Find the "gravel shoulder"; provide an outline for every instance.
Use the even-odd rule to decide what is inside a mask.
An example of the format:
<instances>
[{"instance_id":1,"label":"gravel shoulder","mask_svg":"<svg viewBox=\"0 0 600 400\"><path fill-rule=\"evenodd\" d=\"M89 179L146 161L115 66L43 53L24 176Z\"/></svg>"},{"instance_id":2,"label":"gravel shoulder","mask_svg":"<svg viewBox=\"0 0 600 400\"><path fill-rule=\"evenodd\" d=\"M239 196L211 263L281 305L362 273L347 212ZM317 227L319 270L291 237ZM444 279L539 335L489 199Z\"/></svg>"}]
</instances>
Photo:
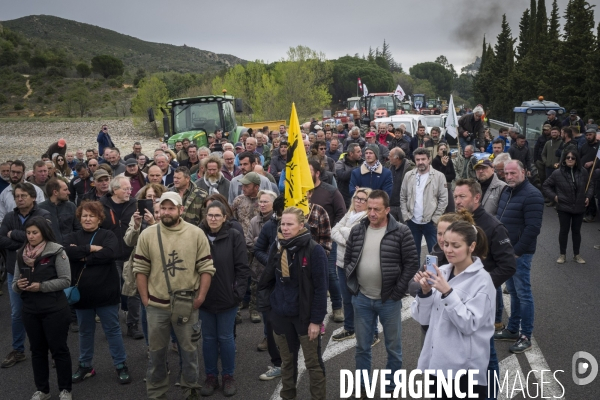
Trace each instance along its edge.
<instances>
[{"instance_id":1,"label":"gravel shoulder","mask_svg":"<svg viewBox=\"0 0 600 400\"><path fill-rule=\"evenodd\" d=\"M96 137L102 125L107 123L111 137L123 156L130 153L134 142L140 140L144 154L151 155L154 149L158 147L160 142L157 138L142 132L135 127L131 119L117 120L104 120L100 119L96 121L52 122L35 121L27 122L0 122L0 162L18 159L24 161L28 169L48 149L49 145L61 138L66 139L68 151L80 149L97 148Z\"/></svg>"}]
</instances>

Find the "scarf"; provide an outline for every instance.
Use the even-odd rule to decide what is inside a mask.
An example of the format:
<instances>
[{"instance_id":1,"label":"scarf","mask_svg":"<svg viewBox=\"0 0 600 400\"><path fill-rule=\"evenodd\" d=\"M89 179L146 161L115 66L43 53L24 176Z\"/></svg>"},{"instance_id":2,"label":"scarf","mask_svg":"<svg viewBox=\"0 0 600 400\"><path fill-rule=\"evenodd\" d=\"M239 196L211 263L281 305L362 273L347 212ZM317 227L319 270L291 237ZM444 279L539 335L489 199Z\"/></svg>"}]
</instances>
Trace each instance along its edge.
<instances>
[{"instance_id":1,"label":"scarf","mask_svg":"<svg viewBox=\"0 0 600 400\"><path fill-rule=\"evenodd\" d=\"M45 248L47 241L43 241L33 248L28 242L25 246L22 254L24 263L30 267L33 267L36 259L37 259Z\"/></svg>"},{"instance_id":2,"label":"scarf","mask_svg":"<svg viewBox=\"0 0 600 400\"><path fill-rule=\"evenodd\" d=\"M218 184L220 179L217 179L214 183L209 180L205 175L203 179L209 190L209 195L215 194L219 194L218 189Z\"/></svg>"},{"instance_id":3,"label":"scarf","mask_svg":"<svg viewBox=\"0 0 600 400\"><path fill-rule=\"evenodd\" d=\"M282 279L284 283L289 282L290 278L288 259L288 251L294 254L309 243L311 239L311 234L306 228L302 228L297 235L289 239L285 239L280 231L277 234L277 248L281 255L280 264L282 275Z\"/></svg>"},{"instance_id":4,"label":"scarf","mask_svg":"<svg viewBox=\"0 0 600 400\"><path fill-rule=\"evenodd\" d=\"M373 166L369 166L365 160L364 165L370 172L375 173L376 173L378 168L379 168L381 164L380 163L378 159L375 164Z\"/></svg>"},{"instance_id":5,"label":"scarf","mask_svg":"<svg viewBox=\"0 0 600 400\"><path fill-rule=\"evenodd\" d=\"M350 225L353 225L364 216L366 215L366 211L359 212L353 211L351 211L348 217L348 223L349 221Z\"/></svg>"}]
</instances>

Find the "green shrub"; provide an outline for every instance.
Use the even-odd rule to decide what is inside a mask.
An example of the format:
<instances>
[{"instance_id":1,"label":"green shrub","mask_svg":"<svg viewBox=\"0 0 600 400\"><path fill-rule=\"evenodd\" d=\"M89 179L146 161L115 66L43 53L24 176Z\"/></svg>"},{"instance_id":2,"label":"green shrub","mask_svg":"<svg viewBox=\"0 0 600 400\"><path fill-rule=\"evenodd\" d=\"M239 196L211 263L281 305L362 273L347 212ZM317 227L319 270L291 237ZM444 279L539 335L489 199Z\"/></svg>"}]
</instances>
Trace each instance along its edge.
<instances>
[{"instance_id":1,"label":"green shrub","mask_svg":"<svg viewBox=\"0 0 600 400\"><path fill-rule=\"evenodd\" d=\"M47 68L46 73L48 77L65 77L66 75L65 71L63 69L53 66Z\"/></svg>"},{"instance_id":2,"label":"green shrub","mask_svg":"<svg viewBox=\"0 0 600 400\"><path fill-rule=\"evenodd\" d=\"M97 80L97 81L94 82L90 87L91 90L95 90L101 87L102 86L102 82Z\"/></svg>"},{"instance_id":3,"label":"green shrub","mask_svg":"<svg viewBox=\"0 0 600 400\"><path fill-rule=\"evenodd\" d=\"M121 79L114 79L112 78L107 80L107 84L111 87L114 88L118 88L122 87L123 83L123 80L121 76Z\"/></svg>"},{"instance_id":4,"label":"green shrub","mask_svg":"<svg viewBox=\"0 0 600 400\"><path fill-rule=\"evenodd\" d=\"M37 96L37 97L36 99L38 103L44 102L43 101L43 97L41 96Z\"/></svg>"},{"instance_id":5,"label":"green shrub","mask_svg":"<svg viewBox=\"0 0 600 400\"><path fill-rule=\"evenodd\" d=\"M59 95L57 99L59 102L63 102L65 100L65 96L63 95Z\"/></svg>"},{"instance_id":6,"label":"green shrub","mask_svg":"<svg viewBox=\"0 0 600 400\"><path fill-rule=\"evenodd\" d=\"M18 110L16 111L23 110L25 108L22 104L18 103L14 105L14 110Z\"/></svg>"},{"instance_id":7,"label":"green shrub","mask_svg":"<svg viewBox=\"0 0 600 400\"><path fill-rule=\"evenodd\" d=\"M56 91L52 86L48 86L46 89L45 93L47 96L52 95L56 93Z\"/></svg>"},{"instance_id":8,"label":"green shrub","mask_svg":"<svg viewBox=\"0 0 600 400\"><path fill-rule=\"evenodd\" d=\"M110 94L109 93L105 93L103 96L103 101L107 102L111 100Z\"/></svg>"},{"instance_id":9,"label":"green shrub","mask_svg":"<svg viewBox=\"0 0 600 400\"><path fill-rule=\"evenodd\" d=\"M4 104L8 101L5 95L1 93L0 94L0 105Z\"/></svg>"},{"instance_id":10,"label":"green shrub","mask_svg":"<svg viewBox=\"0 0 600 400\"><path fill-rule=\"evenodd\" d=\"M45 104L49 104L50 102L46 99L44 99L43 103Z\"/></svg>"}]
</instances>

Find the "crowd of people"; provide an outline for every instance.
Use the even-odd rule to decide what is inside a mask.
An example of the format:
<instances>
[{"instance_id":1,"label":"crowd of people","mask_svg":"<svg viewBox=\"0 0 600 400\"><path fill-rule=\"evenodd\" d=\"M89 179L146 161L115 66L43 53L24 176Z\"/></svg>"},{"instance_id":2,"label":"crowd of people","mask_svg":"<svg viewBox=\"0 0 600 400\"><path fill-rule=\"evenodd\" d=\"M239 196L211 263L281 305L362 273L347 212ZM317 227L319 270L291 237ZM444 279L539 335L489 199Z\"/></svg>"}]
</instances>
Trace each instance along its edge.
<instances>
[{"instance_id":1,"label":"crowd of people","mask_svg":"<svg viewBox=\"0 0 600 400\"><path fill-rule=\"evenodd\" d=\"M257 377L261 380L282 379L281 398L295 399L299 352L302 348L313 399L327 399L321 337L325 332L328 297L332 307L331 320L344 326L332 341L356 340L356 369L371 371L372 350L383 333L389 371L402 369L402 301L412 301L411 315L423 327L424 341L418 368L436 370L479 369L477 395L487 399L487 370L499 372L494 340L512 341L511 353L530 350L535 314L530 274L545 206L555 207L560 226L558 264L566 263L568 233L572 234L574 262L585 263L580 254L582 222L593 222L598 211L598 126L580 124L575 111L561 124L551 110L533 149L516 129L501 129L496 139L482 124L483 108L479 107L460 118L457 139L435 126L428 135L422 126L412 135L404 125L372 124L365 134L351 123L324 129L315 121L301 125L303 145L314 187L308 194L309 213L284 205L285 173L289 146L287 128L243 131L238 143L231 143L225 131L210 132L202 148L185 138L171 148L162 142L146 156L139 141L132 144L132 152L122 157L105 124L97 136L97 147L69 152L65 139L55 141L30 169L19 159L0 164L0 249L5 265L11 309L12 349L0 366L7 369L26 359L25 340L29 339L35 388L32 400L50 399L48 351L57 372L60 400L72 399L73 384L92 378L96 323L101 323L120 385L136 379L129 373L125 340L139 340L147 347L148 365L145 377L148 399L164 399L169 388L167 352L174 348L181 358L177 382L188 400L211 395L221 388L225 396L236 395L236 329L246 308L251 322L264 324L263 335L257 339L257 350L268 353L272 366ZM70 333L79 335L78 363L73 368L67 338ZM503 284L512 298L507 326L503 324ZM437 257L437 263L426 269L420 253L423 237L429 254ZM366 398L362 375L356 398ZM464 389L467 380L460 377L455 383ZM126 327L120 324L121 312L126 312ZM199 366L200 339L204 369ZM392 380L384 390L396 389Z\"/></svg>"}]
</instances>

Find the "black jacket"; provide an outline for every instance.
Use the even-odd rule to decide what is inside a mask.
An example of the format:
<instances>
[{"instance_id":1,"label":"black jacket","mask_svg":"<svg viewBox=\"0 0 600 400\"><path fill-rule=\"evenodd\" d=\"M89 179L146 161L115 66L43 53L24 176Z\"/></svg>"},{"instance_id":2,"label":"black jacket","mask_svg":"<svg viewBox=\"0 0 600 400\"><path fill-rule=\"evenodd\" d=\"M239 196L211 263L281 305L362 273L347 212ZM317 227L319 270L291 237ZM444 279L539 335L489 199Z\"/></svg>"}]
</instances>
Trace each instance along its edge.
<instances>
[{"instance_id":1,"label":"black jacket","mask_svg":"<svg viewBox=\"0 0 600 400\"><path fill-rule=\"evenodd\" d=\"M201 309L213 313L223 312L237 306L244 297L246 290L248 278L250 274L244 236L234 228L231 222L225 222L212 243L209 239L211 254L216 271L212 278L211 284ZM208 237L210 230L205 224L200 224L201 228Z\"/></svg>"},{"instance_id":2,"label":"black jacket","mask_svg":"<svg viewBox=\"0 0 600 400\"><path fill-rule=\"evenodd\" d=\"M86 179L82 179L81 177L75 177L69 184L69 189L70 193L69 196L69 200L78 206L81 202L85 194L89 192L93 188L92 181L93 183L91 176Z\"/></svg>"},{"instance_id":3,"label":"black jacket","mask_svg":"<svg viewBox=\"0 0 600 400\"><path fill-rule=\"evenodd\" d=\"M16 259L16 250L20 249L25 244L27 240L26 234L23 228L24 223L21 223L18 207L14 209L14 210L6 214L0 226L0 250L6 250L6 270L10 275L14 274ZM34 216L40 216L45 218L51 225L56 236L57 227L52 226L50 213L47 211L38 207L38 206L34 201L34 205L27 218L27 219ZM8 232L11 232L11 238L7 236Z\"/></svg>"},{"instance_id":4,"label":"black jacket","mask_svg":"<svg viewBox=\"0 0 600 400\"><path fill-rule=\"evenodd\" d=\"M580 150L581 166L584 166L588 162L593 162L597 155L600 142L596 141L595 143L591 145L586 141L581 147ZM600 169L600 161L596 161L595 169ZM587 169L590 170L591 166Z\"/></svg>"},{"instance_id":5,"label":"black jacket","mask_svg":"<svg viewBox=\"0 0 600 400\"><path fill-rule=\"evenodd\" d=\"M99 201L103 204L104 208L105 218L101 225L102 228L112 231L115 235L118 241L118 246L112 249L115 253L115 259L124 261L128 260L133 249L125 244L124 237L132 217L137 209L137 200L132 198L128 202L124 203L120 216L119 216L114 207L114 202L111 200L112 196L110 193L100 198Z\"/></svg>"},{"instance_id":6,"label":"black jacket","mask_svg":"<svg viewBox=\"0 0 600 400\"><path fill-rule=\"evenodd\" d=\"M476 225L480 227L485 233L488 243L488 254L482 261L485 270L489 272L495 287L499 287L516 273L516 260L514 256L514 250L509 238L508 232L504 225L493 216L484 210L483 206L480 205L473 213L473 217Z\"/></svg>"},{"instance_id":7,"label":"black jacket","mask_svg":"<svg viewBox=\"0 0 600 400\"><path fill-rule=\"evenodd\" d=\"M405 154L405 158L411 159L412 158L412 154L410 146L411 144L411 140L405 136L401 137L403 138L397 139L395 137L390 141L388 145L388 149L391 150L394 148L398 147L402 149L403 150Z\"/></svg>"},{"instance_id":8,"label":"black jacket","mask_svg":"<svg viewBox=\"0 0 600 400\"><path fill-rule=\"evenodd\" d=\"M381 302L384 302L389 299L396 301L401 299L407 291L409 283L419 269L417 249L411 232L406 225L398 223L392 216L388 214L388 224L380 246L380 264L382 275ZM348 288L353 295L358 295L359 287L357 275L357 268L363 249L366 230L370 223L369 218L365 218L352 228L348 238L344 261Z\"/></svg>"},{"instance_id":9,"label":"black jacket","mask_svg":"<svg viewBox=\"0 0 600 400\"><path fill-rule=\"evenodd\" d=\"M533 160L534 162L541 161L542 161L542 152L544 148L546 142L551 139L550 135L547 136L543 134L537 139L535 146L534 144L534 149Z\"/></svg>"},{"instance_id":10,"label":"black jacket","mask_svg":"<svg viewBox=\"0 0 600 400\"><path fill-rule=\"evenodd\" d=\"M483 119L476 121L473 113L464 115L458 119L458 137L464 139L467 143L473 145L486 143L485 142ZM469 133L468 137L464 137L463 134L465 131Z\"/></svg>"},{"instance_id":11,"label":"black jacket","mask_svg":"<svg viewBox=\"0 0 600 400\"><path fill-rule=\"evenodd\" d=\"M264 266L266 266L268 261L270 247L275 241L277 237L277 231L278 227L277 221L273 215L270 220L266 222L261 230L258 238L254 246L254 255L257 260Z\"/></svg>"},{"instance_id":12,"label":"black jacket","mask_svg":"<svg viewBox=\"0 0 600 400\"><path fill-rule=\"evenodd\" d=\"M287 157L282 157L278 148L277 151L273 153L268 170L273 176L278 183L282 172L286 167Z\"/></svg>"},{"instance_id":13,"label":"black jacket","mask_svg":"<svg viewBox=\"0 0 600 400\"><path fill-rule=\"evenodd\" d=\"M588 172L585 168L581 167L581 162L576 152L576 167L572 169L568 167L564 164L564 157L567 153L563 153L563 157L560 163L560 168L554 171L546 180L543 185L544 195L548 198L553 200L558 196L558 201L556 207L556 211L562 211L574 214L580 214L586 212L585 201L586 198L592 200L594 196L594 183L592 179L590 185L586 192L586 187L589 176Z\"/></svg>"},{"instance_id":14,"label":"black jacket","mask_svg":"<svg viewBox=\"0 0 600 400\"><path fill-rule=\"evenodd\" d=\"M349 185L351 178L351 174L354 169L360 167L364 161L363 159L354 162L348 159L348 155L346 153L343 157L336 162L336 173L337 187L339 191L342 195L346 208L349 208L352 196L351 197L349 189Z\"/></svg>"},{"instance_id":15,"label":"black jacket","mask_svg":"<svg viewBox=\"0 0 600 400\"><path fill-rule=\"evenodd\" d=\"M439 155L432 159L432 167L436 170L444 174L446 178L446 182L449 183L453 181L456 177L456 173L452 161L451 157L449 157L448 162L446 166L444 166Z\"/></svg>"},{"instance_id":16,"label":"black jacket","mask_svg":"<svg viewBox=\"0 0 600 400\"><path fill-rule=\"evenodd\" d=\"M38 205L42 209L47 210L50 214L50 219L55 235L55 239L57 243L62 243L64 236L82 229L80 222L76 219L76 205L69 201L60 202L57 206L48 199Z\"/></svg>"},{"instance_id":17,"label":"black jacket","mask_svg":"<svg viewBox=\"0 0 600 400\"><path fill-rule=\"evenodd\" d=\"M63 242L63 246L69 258L71 269L71 286L78 283L81 299L73 306L78 309L88 309L119 304L121 288L120 276L114 264L118 242L116 236L109 230L100 228L93 232L88 232L84 230L66 236ZM102 250L95 252L90 251L90 244L101 246Z\"/></svg>"},{"instance_id":18,"label":"black jacket","mask_svg":"<svg viewBox=\"0 0 600 400\"><path fill-rule=\"evenodd\" d=\"M392 195L390 198L390 207L400 207L400 193L404 177L406 173L410 171L414 168L414 164L407 158L405 157L401 166L397 168L390 164L388 167L392 174L393 186L392 191Z\"/></svg>"},{"instance_id":19,"label":"black jacket","mask_svg":"<svg viewBox=\"0 0 600 400\"><path fill-rule=\"evenodd\" d=\"M526 144L521 149L517 145L515 141L509 149L508 153L513 160L518 160L522 162L526 170L531 171L532 164L531 154L529 148Z\"/></svg>"}]
</instances>

